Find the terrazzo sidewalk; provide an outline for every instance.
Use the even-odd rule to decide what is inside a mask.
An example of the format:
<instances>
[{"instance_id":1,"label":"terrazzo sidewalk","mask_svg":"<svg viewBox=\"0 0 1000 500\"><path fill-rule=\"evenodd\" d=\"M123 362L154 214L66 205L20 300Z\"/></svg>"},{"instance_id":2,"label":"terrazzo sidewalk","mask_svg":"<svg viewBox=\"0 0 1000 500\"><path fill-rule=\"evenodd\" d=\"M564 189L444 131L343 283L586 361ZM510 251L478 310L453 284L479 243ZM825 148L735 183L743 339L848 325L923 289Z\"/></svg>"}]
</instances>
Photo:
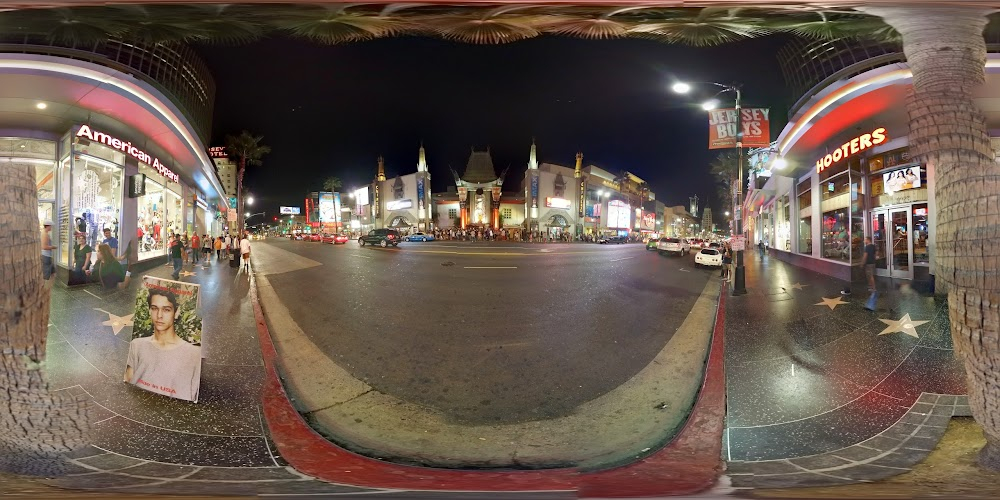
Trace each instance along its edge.
<instances>
[{"instance_id":1,"label":"terrazzo sidewalk","mask_svg":"<svg viewBox=\"0 0 1000 500\"><path fill-rule=\"evenodd\" d=\"M832 485L875 481L906 472L934 449L952 416L968 416L964 369L952 350L946 299L920 295L907 286L888 288L889 282L879 284L882 293L876 312L864 309L868 295L841 295L845 282L779 261L775 256L764 257L748 252L746 263L747 295L730 297L726 319L727 427L724 439L724 455L728 462L727 471L735 488L765 488Z\"/></svg>"},{"instance_id":2,"label":"terrazzo sidewalk","mask_svg":"<svg viewBox=\"0 0 1000 500\"><path fill-rule=\"evenodd\" d=\"M261 395L265 377L249 293L249 276L215 260L209 267L185 265L181 280L202 285L203 348L206 352L202 370L200 400L196 404L151 393L121 382L132 332L131 321L141 277L138 272L127 289L105 290L97 284L69 289L58 281L53 285L46 366L52 389L84 395L94 402L92 445L69 455L68 475L50 480L50 484L66 488L136 493L211 494L324 493L379 492L369 488L357 488L318 481L294 471L275 451L262 416ZM142 274L169 279L171 268L160 265Z\"/></svg>"}]
</instances>

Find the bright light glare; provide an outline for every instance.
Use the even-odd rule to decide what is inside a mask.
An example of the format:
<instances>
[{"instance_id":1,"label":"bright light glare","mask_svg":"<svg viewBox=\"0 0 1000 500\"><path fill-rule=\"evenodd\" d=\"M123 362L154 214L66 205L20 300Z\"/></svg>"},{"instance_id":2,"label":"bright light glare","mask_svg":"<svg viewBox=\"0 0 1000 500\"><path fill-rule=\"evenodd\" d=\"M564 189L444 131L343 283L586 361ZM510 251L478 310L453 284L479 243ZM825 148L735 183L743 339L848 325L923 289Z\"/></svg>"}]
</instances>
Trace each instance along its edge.
<instances>
[{"instance_id":1,"label":"bright light glare","mask_svg":"<svg viewBox=\"0 0 1000 500\"><path fill-rule=\"evenodd\" d=\"M725 213L725 216L727 216L727 218L730 214L729 210L728 212L727 210Z\"/></svg>"},{"instance_id":2,"label":"bright light glare","mask_svg":"<svg viewBox=\"0 0 1000 500\"><path fill-rule=\"evenodd\" d=\"M251 205L254 203L254 199L253 196L248 196L245 201L247 205Z\"/></svg>"},{"instance_id":3,"label":"bright light glare","mask_svg":"<svg viewBox=\"0 0 1000 500\"><path fill-rule=\"evenodd\" d=\"M717 100L710 100L705 102L700 106L705 110L708 111L715 109L719 106L719 101Z\"/></svg>"},{"instance_id":4,"label":"bright light glare","mask_svg":"<svg viewBox=\"0 0 1000 500\"><path fill-rule=\"evenodd\" d=\"M672 90L677 93L684 94L688 93L691 89L690 85L684 82L677 82L672 85Z\"/></svg>"},{"instance_id":5,"label":"bright light glare","mask_svg":"<svg viewBox=\"0 0 1000 500\"><path fill-rule=\"evenodd\" d=\"M781 170L785 168L787 166L787 162L784 158L778 157L780 158L775 159L773 163L772 164L772 168L777 170Z\"/></svg>"},{"instance_id":6,"label":"bright light glare","mask_svg":"<svg viewBox=\"0 0 1000 500\"><path fill-rule=\"evenodd\" d=\"M246 214L245 212L245 217L249 218L250 217L250 213L248 211Z\"/></svg>"},{"instance_id":7,"label":"bright light glare","mask_svg":"<svg viewBox=\"0 0 1000 500\"><path fill-rule=\"evenodd\" d=\"M47 104L43 102L39 102L36 104L36 108L42 110L43 110L47 108Z\"/></svg>"}]
</instances>

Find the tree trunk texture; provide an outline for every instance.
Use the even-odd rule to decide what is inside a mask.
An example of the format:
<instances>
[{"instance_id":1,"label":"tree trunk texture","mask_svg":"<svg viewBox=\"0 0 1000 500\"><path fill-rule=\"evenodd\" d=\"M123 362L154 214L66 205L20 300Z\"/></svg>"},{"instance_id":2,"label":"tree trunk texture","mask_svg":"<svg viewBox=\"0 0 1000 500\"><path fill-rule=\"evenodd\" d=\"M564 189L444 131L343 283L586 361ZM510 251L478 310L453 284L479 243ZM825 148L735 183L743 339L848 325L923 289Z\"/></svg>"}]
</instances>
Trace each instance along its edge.
<instances>
[{"instance_id":1,"label":"tree trunk texture","mask_svg":"<svg viewBox=\"0 0 1000 500\"><path fill-rule=\"evenodd\" d=\"M42 366L45 356L49 312L50 291L42 277L40 236L34 166L25 164L11 163L4 167L0 180L0 243L4 249L0 258L0 468L19 473L51 476L60 474L65 464L60 458L60 454L86 445L90 404L82 397L77 398L65 392L51 393Z\"/></svg>"},{"instance_id":2,"label":"tree trunk texture","mask_svg":"<svg viewBox=\"0 0 1000 500\"><path fill-rule=\"evenodd\" d=\"M979 455L979 465L992 470L1000 470L1000 308L1000 167L994 160L985 117L973 101L972 91L985 82L986 48L983 33L989 11L975 8L879 7L866 10L880 16L902 34L904 51L913 74L913 87L907 103L910 126L909 144L912 154L934 168L936 180L935 192L937 201L936 280L947 285L951 331L956 352L965 363L969 400L974 417L983 427L987 443Z\"/></svg>"}]
</instances>

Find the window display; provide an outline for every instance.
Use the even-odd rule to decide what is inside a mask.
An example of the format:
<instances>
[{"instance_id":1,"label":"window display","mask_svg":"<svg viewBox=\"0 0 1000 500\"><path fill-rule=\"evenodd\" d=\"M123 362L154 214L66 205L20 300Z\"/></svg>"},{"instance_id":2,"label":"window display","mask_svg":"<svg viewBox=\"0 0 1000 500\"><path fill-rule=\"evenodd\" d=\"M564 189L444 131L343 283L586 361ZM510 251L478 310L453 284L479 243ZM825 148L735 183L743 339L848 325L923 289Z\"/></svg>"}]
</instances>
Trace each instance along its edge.
<instances>
[{"instance_id":1,"label":"window display","mask_svg":"<svg viewBox=\"0 0 1000 500\"><path fill-rule=\"evenodd\" d=\"M821 185L821 195L822 227L820 228L822 241L822 257L847 262L850 258L851 243L849 230L850 218L850 185L848 172L845 172L837 176L824 181Z\"/></svg>"},{"instance_id":2,"label":"window display","mask_svg":"<svg viewBox=\"0 0 1000 500\"><path fill-rule=\"evenodd\" d=\"M810 255L812 254L812 228L811 224L812 216L811 204L812 200L811 180L807 179L799 184L797 188L799 213L798 248L799 253Z\"/></svg>"},{"instance_id":3,"label":"window display","mask_svg":"<svg viewBox=\"0 0 1000 500\"><path fill-rule=\"evenodd\" d=\"M928 247L929 228L928 221L928 204L914 204L912 207L912 229L913 247L913 263L928 265L930 261Z\"/></svg>"},{"instance_id":4,"label":"window display","mask_svg":"<svg viewBox=\"0 0 1000 500\"><path fill-rule=\"evenodd\" d=\"M112 236L120 239L119 231L123 189L123 168L107 160L77 153L73 159L71 197L72 195L70 228L76 236L83 235L86 244L94 248L103 240L103 229L110 229Z\"/></svg>"}]
</instances>

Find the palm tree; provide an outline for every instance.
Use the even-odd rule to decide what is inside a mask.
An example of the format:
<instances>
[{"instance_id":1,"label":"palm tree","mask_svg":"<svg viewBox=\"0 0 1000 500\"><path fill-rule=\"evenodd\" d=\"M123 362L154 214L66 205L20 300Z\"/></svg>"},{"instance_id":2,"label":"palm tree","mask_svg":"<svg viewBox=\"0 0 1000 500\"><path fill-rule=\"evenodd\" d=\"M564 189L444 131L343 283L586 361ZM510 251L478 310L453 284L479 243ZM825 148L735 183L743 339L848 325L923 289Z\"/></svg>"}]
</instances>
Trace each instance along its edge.
<instances>
[{"instance_id":1,"label":"palm tree","mask_svg":"<svg viewBox=\"0 0 1000 500\"><path fill-rule=\"evenodd\" d=\"M7 454L15 450L22 454L4 463L19 464L33 470L19 470L15 472L55 475L60 474L58 454L70 451L86 443L90 425L87 415L89 404L63 391L53 393L47 383L43 363L45 359L51 285L43 280L40 262L40 238L34 165L14 162L6 164L0 180L0 192L4 193L5 202L0 210L0 223L4 228L6 258L0 261L0 295L5 298L0 310L0 430L0 448Z\"/></svg>"},{"instance_id":2,"label":"palm tree","mask_svg":"<svg viewBox=\"0 0 1000 500\"><path fill-rule=\"evenodd\" d=\"M244 229L244 219L242 215L244 213L243 184L244 173L247 165L262 165L261 158L271 151L270 147L260 144L264 136L255 136L244 130L237 136L226 135L226 149L230 157L237 162L238 167L237 176L237 195L239 230L238 234L242 236Z\"/></svg>"},{"instance_id":3,"label":"palm tree","mask_svg":"<svg viewBox=\"0 0 1000 500\"><path fill-rule=\"evenodd\" d=\"M989 11L975 8L921 9L902 7L878 7L863 10L880 16L901 34L907 62L913 74L913 89L906 104L910 119L909 145L912 153L934 170L937 206L936 280L947 288L951 331L956 353L963 359L966 370L969 402L973 415L984 430L986 445L980 452L978 461L981 466L1000 471L1000 315L996 305L1000 300L1000 276L994 271L1000 263L995 236L998 229L996 200L1000 192L1000 166L995 162L985 117L973 100L973 90L985 82L986 46L983 33Z\"/></svg>"},{"instance_id":4,"label":"palm tree","mask_svg":"<svg viewBox=\"0 0 1000 500\"><path fill-rule=\"evenodd\" d=\"M343 186L342 180L338 177L334 176L330 176L324 180L323 187L324 191L332 192L336 192Z\"/></svg>"},{"instance_id":5,"label":"palm tree","mask_svg":"<svg viewBox=\"0 0 1000 500\"><path fill-rule=\"evenodd\" d=\"M731 151L727 151L718 154L716 158L709 164L711 174L716 178L717 192L721 205L724 210L732 210L733 206L736 188L738 184L737 179L739 175L738 162L738 158L736 153Z\"/></svg>"}]
</instances>

